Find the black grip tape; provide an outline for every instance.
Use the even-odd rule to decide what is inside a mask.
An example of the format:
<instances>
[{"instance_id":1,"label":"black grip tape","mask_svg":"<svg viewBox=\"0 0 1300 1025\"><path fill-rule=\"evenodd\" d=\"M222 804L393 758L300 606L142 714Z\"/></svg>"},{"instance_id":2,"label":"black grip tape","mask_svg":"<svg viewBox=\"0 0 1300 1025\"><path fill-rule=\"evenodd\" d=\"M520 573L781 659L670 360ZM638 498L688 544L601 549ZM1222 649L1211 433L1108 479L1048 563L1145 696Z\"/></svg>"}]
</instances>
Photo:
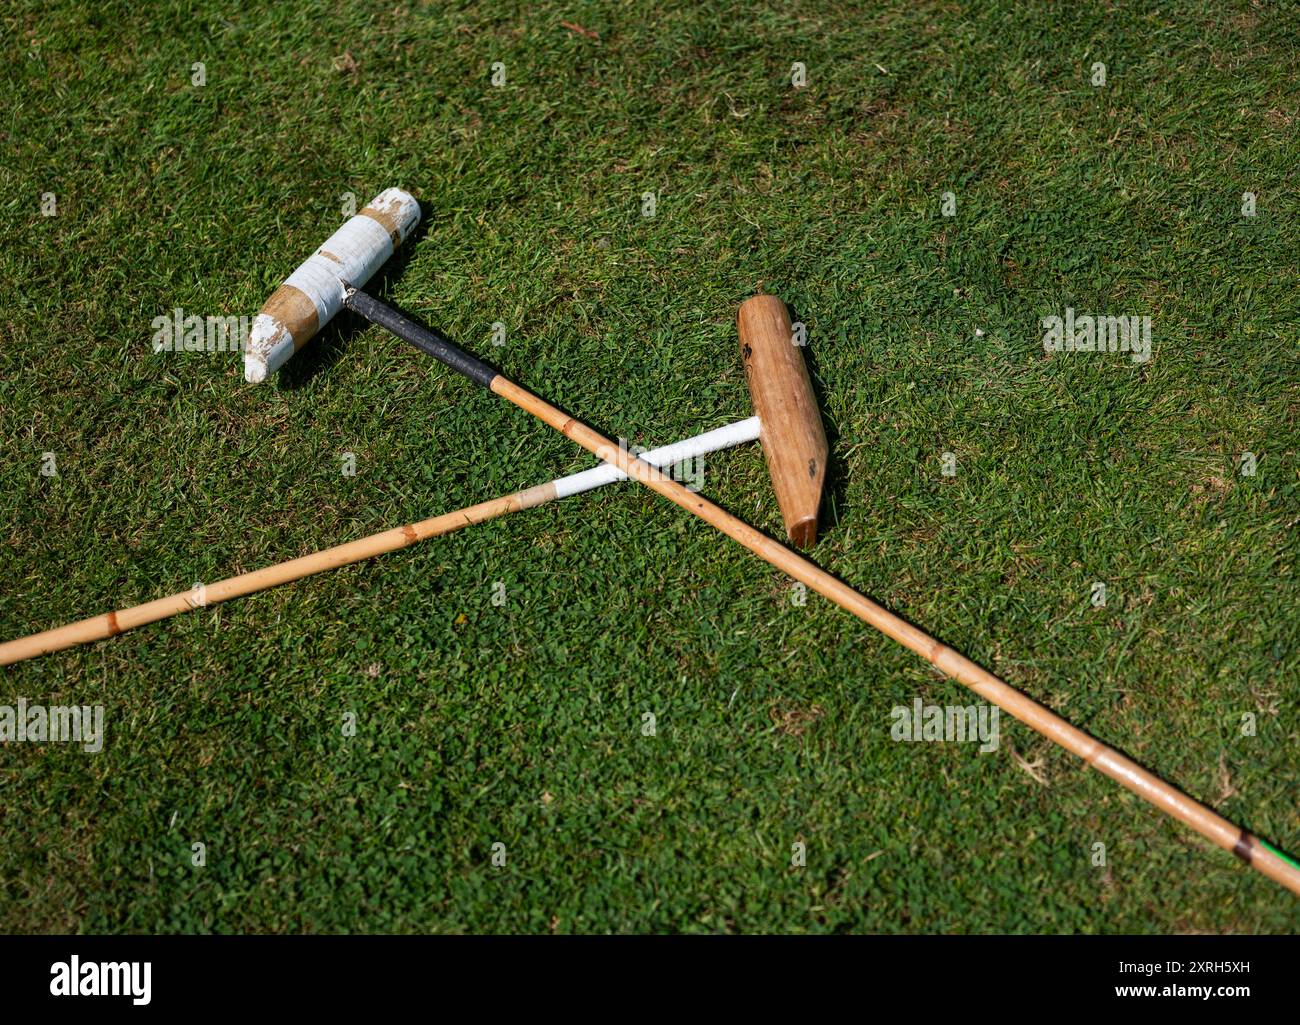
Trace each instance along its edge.
<instances>
[{"instance_id":1,"label":"black grip tape","mask_svg":"<svg viewBox=\"0 0 1300 1025\"><path fill-rule=\"evenodd\" d=\"M346 294L345 305L371 322L383 327L401 339L418 348L484 388L490 388L491 382L499 375L496 370L462 350L447 338L415 323L381 301L359 290L353 289Z\"/></svg>"}]
</instances>

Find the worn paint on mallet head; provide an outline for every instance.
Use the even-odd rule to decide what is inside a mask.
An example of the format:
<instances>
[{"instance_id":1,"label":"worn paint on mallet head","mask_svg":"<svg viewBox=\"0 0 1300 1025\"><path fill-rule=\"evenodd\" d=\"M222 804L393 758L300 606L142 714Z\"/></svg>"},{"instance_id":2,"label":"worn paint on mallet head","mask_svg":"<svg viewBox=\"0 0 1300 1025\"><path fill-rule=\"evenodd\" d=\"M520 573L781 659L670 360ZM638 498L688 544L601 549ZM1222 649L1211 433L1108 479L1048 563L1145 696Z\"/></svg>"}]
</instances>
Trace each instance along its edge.
<instances>
[{"instance_id":1,"label":"worn paint on mallet head","mask_svg":"<svg viewBox=\"0 0 1300 1025\"><path fill-rule=\"evenodd\" d=\"M258 384L282 365L342 309L347 287L359 287L371 278L415 228L422 213L416 200L402 189L390 188L377 195L362 211L348 220L307 260L297 268L272 295L254 321L244 361L245 379Z\"/></svg>"}]
</instances>

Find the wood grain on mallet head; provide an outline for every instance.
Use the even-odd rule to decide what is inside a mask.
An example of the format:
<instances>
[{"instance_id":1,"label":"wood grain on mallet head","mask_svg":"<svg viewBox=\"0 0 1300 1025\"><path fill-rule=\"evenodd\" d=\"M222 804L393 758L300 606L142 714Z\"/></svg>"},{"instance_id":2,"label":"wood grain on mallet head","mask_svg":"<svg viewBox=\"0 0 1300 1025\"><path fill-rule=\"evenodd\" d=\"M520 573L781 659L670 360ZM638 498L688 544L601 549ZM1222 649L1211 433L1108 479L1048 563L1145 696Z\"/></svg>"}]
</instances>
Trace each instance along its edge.
<instances>
[{"instance_id":1,"label":"wood grain on mallet head","mask_svg":"<svg viewBox=\"0 0 1300 1025\"><path fill-rule=\"evenodd\" d=\"M800 547L809 547L816 541L819 509L825 480L828 445L812 385L784 303L772 295L756 295L741 305L737 319L742 356L754 409L761 421L761 441L767 457L770 476L790 541Z\"/></svg>"}]
</instances>

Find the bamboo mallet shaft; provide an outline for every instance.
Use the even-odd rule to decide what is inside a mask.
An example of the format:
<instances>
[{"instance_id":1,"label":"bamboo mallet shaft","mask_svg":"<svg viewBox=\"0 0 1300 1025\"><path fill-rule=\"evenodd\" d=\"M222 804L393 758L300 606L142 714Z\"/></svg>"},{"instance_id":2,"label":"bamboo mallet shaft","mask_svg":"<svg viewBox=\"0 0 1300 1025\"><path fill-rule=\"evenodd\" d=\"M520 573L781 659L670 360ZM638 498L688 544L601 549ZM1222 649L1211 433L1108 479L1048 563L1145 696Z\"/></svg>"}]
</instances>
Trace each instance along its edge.
<instances>
[{"instance_id":1,"label":"bamboo mallet shaft","mask_svg":"<svg viewBox=\"0 0 1300 1025\"><path fill-rule=\"evenodd\" d=\"M85 643L105 639L134 628L192 610L236 598L364 560L520 510L530 508L627 478L606 462L594 468L466 508L396 528L281 563L156 600L79 621L0 644L0 666ZM756 439L760 428L757 416L642 454L642 458L657 466L672 466L678 462Z\"/></svg>"},{"instance_id":2,"label":"bamboo mallet shaft","mask_svg":"<svg viewBox=\"0 0 1300 1025\"><path fill-rule=\"evenodd\" d=\"M351 308L554 428L594 455L725 533L753 553L930 662L934 666L1153 805L1300 896L1300 869L1273 848L1083 731L965 657L874 602L813 563L690 490L463 351L447 339L426 330L362 291L351 291L346 301Z\"/></svg>"}]
</instances>

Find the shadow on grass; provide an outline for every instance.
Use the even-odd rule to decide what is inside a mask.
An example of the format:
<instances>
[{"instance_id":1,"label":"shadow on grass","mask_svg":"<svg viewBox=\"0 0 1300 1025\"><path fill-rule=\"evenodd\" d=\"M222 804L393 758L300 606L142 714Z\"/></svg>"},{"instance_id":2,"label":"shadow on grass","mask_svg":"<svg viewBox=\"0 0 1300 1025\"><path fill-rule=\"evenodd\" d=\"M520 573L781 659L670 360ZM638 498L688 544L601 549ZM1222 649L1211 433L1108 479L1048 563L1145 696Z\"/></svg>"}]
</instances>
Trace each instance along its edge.
<instances>
[{"instance_id":1,"label":"shadow on grass","mask_svg":"<svg viewBox=\"0 0 1300 1025\"><path fill-rule=\"evenodd\" d=\"M843 465L835 456L840 438L840 434L835 424L826 418L824 411L826 407L825 392L818 369L818 361L812 346L804 346L802 353L812 386L818 410L822 412L822 422L828 445L828 463L822 503L819 513L818 538L822 536L824 527L838 527L848 520L848 516L840 514L845 505L848 477ZM801 319L796 308L791 304L787 304L791 321L797 323Z\"/></svg>"}]
</instances>

